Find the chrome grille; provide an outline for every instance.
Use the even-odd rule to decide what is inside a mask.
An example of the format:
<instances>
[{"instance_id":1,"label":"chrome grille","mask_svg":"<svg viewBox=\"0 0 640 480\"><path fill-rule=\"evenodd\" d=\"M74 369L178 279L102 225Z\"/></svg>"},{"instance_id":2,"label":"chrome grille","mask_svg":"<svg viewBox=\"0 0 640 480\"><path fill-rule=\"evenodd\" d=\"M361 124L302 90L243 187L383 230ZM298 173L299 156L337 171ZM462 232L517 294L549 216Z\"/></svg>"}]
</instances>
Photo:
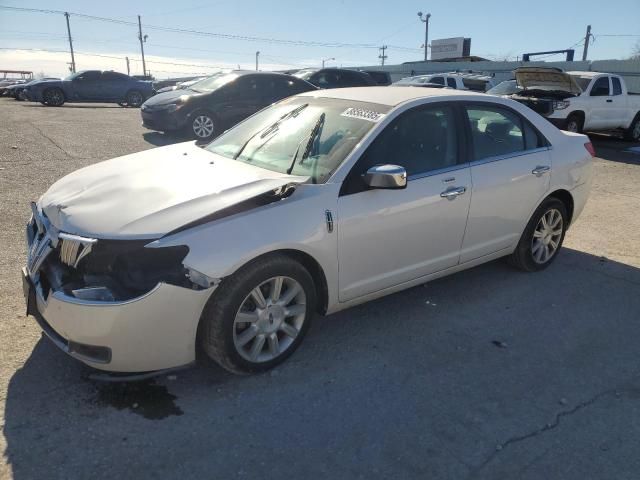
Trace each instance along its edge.
<instances>
[{"instance_id":1,"label":"chrome grille","mask_svg":"<svg viewBox=\"0 0 640 480\"><path fill-rule=\"evenodd\" d=\"M60 233L58 236L61 241L60 254L60 260L65 264L75 268L84 257L89 254L93 246L98 240L65 233Z\"/></svg>"}]
</instances>

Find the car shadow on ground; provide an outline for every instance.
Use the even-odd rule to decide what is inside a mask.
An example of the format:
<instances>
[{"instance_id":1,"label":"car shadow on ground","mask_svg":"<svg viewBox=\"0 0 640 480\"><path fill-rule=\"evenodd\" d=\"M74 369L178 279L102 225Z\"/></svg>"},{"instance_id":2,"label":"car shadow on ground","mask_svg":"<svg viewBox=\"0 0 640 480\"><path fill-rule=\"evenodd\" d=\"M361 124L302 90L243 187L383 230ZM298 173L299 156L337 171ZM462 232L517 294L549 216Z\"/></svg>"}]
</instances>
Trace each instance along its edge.
<instances>
[{"instance_id":1,"label":"car shadow on ground","mask_svg":"<svg viewBox=\"0 0 640 480\"><path fill-rule=\"evenodd\" d=\"M597 157L606 160L622 163L640 165L640 143L636 142L632 142L625 140L620 136L597 133L589 133L589 137L596 151Z\"/></svg>"},{"instance_id":2,"label":"car shadow on ground","mask_svg":"<svg viewBox=\"0 0 640 480\"><path fill-rule=\"evenodd\" d=\"M164 146L184 142L190 139L179 135L158 132L156 131L145 132L142 136L145 141L155 146Z\"/></svg>"},{"instance_id":3,"label":"car shadow on ground","mask_svg":"<svg viewBox=\"0 0 640 480\"><path fill-rule=\"evenodd\" d=\"M564 249L554 265L540 273L524 274L498 260L325 318L318 318L298 353L271 373L247 377L233 376L210 364L139 384L98 384L87 379L90 369L59 351L46 339L39 340L25 364L10 379L5 408L6 458L17 480L30 478L192 476L227 478L279 478L279 471L264 466L285 463L291 477L344 478L367 472L369 478L445 478L484 478L479 468L490 477L501 464L499 478L517 478L519 470L549 449L535 444L511 452L502 465L495 457L496 445L545 425L552 417L631 377L637 363L640 269L571 249ZM619 451L611 447L605 458L570 449L546 455L586 479L594 461L616 462L617 455L631 459L633 448L620 441Z\"/></svg>"}]
</instances>

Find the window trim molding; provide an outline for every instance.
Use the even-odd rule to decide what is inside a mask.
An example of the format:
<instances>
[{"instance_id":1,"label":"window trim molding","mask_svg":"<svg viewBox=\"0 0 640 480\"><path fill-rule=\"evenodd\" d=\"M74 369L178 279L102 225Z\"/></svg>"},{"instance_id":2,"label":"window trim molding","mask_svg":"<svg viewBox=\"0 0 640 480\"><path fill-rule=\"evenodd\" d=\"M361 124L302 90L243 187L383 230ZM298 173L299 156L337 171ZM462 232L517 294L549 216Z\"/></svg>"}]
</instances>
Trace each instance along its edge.
<instances>
[{"instance_id":1,"label":"window trim molding","mask_svg":"<svg viewBox=\"0 0 640 480\"><path fill-rule=\"evenodd\" d=\"M516 152L508 154L492 156L477 160L473 160L468 164L472 167L495 162L509 159L531 154L535 153L539 153L545 151L550 151L554 148L551 146L545 146L533 149Z\"/></svg>"}]
</instances>

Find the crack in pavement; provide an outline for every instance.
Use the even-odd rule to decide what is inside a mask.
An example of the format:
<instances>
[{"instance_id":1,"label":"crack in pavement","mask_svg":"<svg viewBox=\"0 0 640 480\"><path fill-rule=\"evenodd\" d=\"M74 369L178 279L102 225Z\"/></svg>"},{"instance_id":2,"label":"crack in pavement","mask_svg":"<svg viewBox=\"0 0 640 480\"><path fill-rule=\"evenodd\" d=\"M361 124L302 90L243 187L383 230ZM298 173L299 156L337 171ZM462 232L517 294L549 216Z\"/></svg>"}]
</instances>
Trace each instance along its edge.
<instances>
[{"instance_id":1,"label":"crack in pavement","mask_svg":"<svg viewBox=\"0 0 640 480\"><path fill-rule=\"evenodd\" d=\"M570 416L592 405L600 399L613 394L619 396L623 389L615 388L599 393L587 400L578 404L571 409L562 411L556 414L554 421L523 435L511 437L502 443L497 445L495 450L479 465L470 472L468 478L474 478L490 463L502 452L509 446L532 438L554 429L559 426L563 417Z\"/></svg>"},{"instance_id":2,"label":"crack in pavement","mask_svg":"<svg viewBox=\"0 0 640 480\"><path fill-rule=\"evenodd\" d=\"M31 122L28 122L33 128L37 130L40 135L45 138L52 144L65 154L67 156L75 159L76 157L67 151L61 146L46 134L35 124Z\"/></svg>"}]
</instances>

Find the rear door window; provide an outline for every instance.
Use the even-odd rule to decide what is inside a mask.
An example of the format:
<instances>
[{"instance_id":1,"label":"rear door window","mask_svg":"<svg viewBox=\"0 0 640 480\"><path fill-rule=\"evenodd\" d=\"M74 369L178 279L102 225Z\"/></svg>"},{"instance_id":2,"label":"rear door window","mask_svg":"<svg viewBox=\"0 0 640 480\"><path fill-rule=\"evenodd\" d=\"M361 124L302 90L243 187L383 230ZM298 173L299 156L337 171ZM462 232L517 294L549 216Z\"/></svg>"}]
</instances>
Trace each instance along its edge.
<instances>
[{"instance_id":1,"label":"rear door window","mask_svg":"<svg viewBox=\"0 0 640 480\"><path fill-rule=\"evenodd\" d=\"M473 143L473 160L480 160L493 157L509 155L524 151L528 148L537 148L537 141L526 144L522 118L515 113L503 108L491 106L467 106L466 110Z\"/></svg>"},{"instance_id":2,"label":"rear door window","mask_svg":"<svg viewBox=\"0 0 640 480\"><path fill-rule=\"evenodd\" d=\"M433 83L442 85L446 84L444 82L444 78L440 76L436 77L433 77L431 78L429 83Z\"/></svg>"},{"instance_id":3,"label":"rear door window","mask_svg":"<svg viewBox=\"0 0 640 480\"><path fill-rule=\"evenodd\" d=\"M447 86L451 88L455 89L457 88L456 81L454 78L448 77L447 80Z\"/></svg>"}]
</instances>

